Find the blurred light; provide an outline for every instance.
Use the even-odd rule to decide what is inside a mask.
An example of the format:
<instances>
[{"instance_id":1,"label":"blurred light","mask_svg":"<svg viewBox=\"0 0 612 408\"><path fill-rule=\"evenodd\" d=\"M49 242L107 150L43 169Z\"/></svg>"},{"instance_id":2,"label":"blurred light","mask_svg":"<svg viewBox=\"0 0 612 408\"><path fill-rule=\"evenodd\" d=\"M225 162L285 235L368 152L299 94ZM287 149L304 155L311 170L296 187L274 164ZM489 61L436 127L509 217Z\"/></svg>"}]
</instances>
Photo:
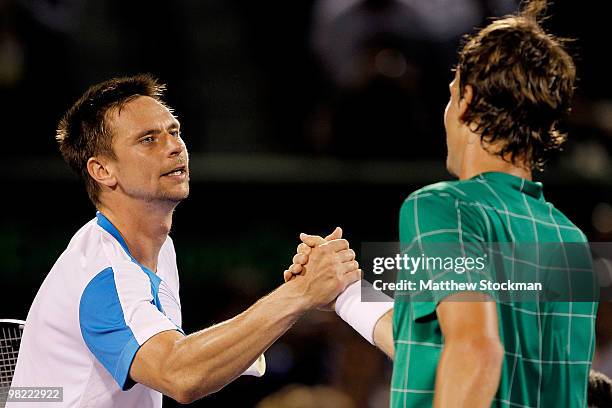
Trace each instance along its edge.
<instances>
[{"instance_id":1,"label":"blurred light","mask_svg":"<svg viewBox=\"0 0 612 408\"><path fill-rule=\"evenodd\" d=\"M605 180L608 180L609 176L608 176L612 171L612 158L604 145L598 141L585 141L579 145L575 146L572 152L571 163L573 167L586 177Z\"/></svg>"},{"instance_id":2,"label":"blurred light","mask_svg":"<svg viewBox=\"0 0 612 408\"><path fill-rule=\"evenodd\" d=\"M612 101L606 100L601 100L593 103L592 110L592 118L595 123L600 127L608 132L612 132Z\"/></svg>"},{"instance_id":3,"label":"blurred light","mask_svg":"<svg viewBox=\"0 0 612 408\"><path fill-rule=\"evenodd\" d=\"M594 227L601 233L606 234L612 232L612 205L605 203L600 203L595 206L592 215L592 222Z\"/></svg>"},{"instance_id":4,"label":"blurred light","mask_svg":"<svg viewBox=\"0 0 612 408\"><path fill-rule=\"evenodd\" d=\"M398 78L405 74L407 69L407 63L403 54L397 50L389 49L383 49L375 56L375 66L377 71L383 75L392 78Z\"/></svg>"},{"instance_id":5,"label":"blurred light","mask_svg":"<svg viewBox=\"0 0 612 408\"><path fill-rule=\"evenodd\" d=\"M594 261L593 267L598 277L599 285L606 288L612 286L612 261L608 259L600 258Z\"/></svg>"},{"instance_id":6,"label":"blurred light","mask_svg":"<svg viewBox=\"0 0 612 408\"><path fill-rule=\"evenodd\" d=\"M0 65L0 87L14 87L21 79L24 72L24 64L25 60L23 48L22 46L15 36L11 33L0 36L0 61L3 61Z\"/></svg>"}]
</instances>

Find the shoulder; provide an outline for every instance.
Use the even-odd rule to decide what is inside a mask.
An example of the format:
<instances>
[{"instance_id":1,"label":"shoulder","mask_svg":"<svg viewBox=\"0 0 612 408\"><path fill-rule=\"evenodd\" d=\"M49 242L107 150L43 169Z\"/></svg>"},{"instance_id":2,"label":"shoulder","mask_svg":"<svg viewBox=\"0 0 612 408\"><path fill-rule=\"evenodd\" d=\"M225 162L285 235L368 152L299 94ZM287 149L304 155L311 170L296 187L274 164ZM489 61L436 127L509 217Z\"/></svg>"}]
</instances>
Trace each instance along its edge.
<instances>
[{"instance_id":1,"label":"shoulder","mask_svg":"<svg viewBox=\"0 0 612 408\"><path fill-rule=\"evenodd\" d=\"M457 201L460 203L466 203L474 201L474 197L485 192L486 187L483 186L478 180L470 179L471 180L451 181L444 181L429 185L413 192L406 200L407 201L418 199L418 200L431 197L431 201L439 201L440 203Z\"/></svg>"},{"instance_id":2,"label":"shoulder","mask_svg":"<svg viewBox=\"0 0 612 408\"><path fill-rule=\"evenodd\" d=\"M85 283L91 279L101 271L114 264L122 261L129 260L129 257L118 242L93 219L80 228L74 235L52 269L52 273L64 275L69 274L72 279Z\"/></svg>"},{"instance_id":3,"label":"shoulder","mask_svg":"<svg viewBox=\"0 0 612 408\"><path fill-rule=\"evenodd\" d=\"M80 250L85 250L90 247L92 241L99 237L101 232L95 218L94 218L82 226L71 238L67 247L67 250L79 251Z\"/></svg>"},{"instance_id":4,"label":"shoulder","mask_svg":"<svg viewBox=\"0 0 612 408\"><path fill-rule=\"evenodd\" d=\"M129 260L130 258L126 250L116 238L99 224L95 217L77 231L68 244L67 251L74 253L78 253L90 260L94 258L98 259L103 258L108 261L117 260Z\"/></svg>"},{"instance_id":5,"label":"shoulder","mask_svg":"<svg viewBox=\"0 0 612 408\"><path fill-rule=\"evenodd\" d=\"M484 187L475 180L467 180L463 181L444 181L429 185L413 192L406 198L402 206L402 210L407 210L411 207L416 207L420 205L424 205L433 210L442 211L454 211L459 207L469 207L483 191Z\"/></svg>"},{"instance_id":6,"label":"shoulder","mask_svg":"<svg viewBox=\"0 0 612 408\"><path fill-rule=\"evenodd\" d=\"M563 240L569 242L588 242L588 239L585 233L561 211L555 207L552 203L546 201L547 212L548 210L548 216L553 224L562 229L560 232L563 236Z\"/></svg>"},{"instance_id":7,"label":"shoulder","mask_svg":"<svg viewBox=\"0 0 612 408\"><path fill-rule=\"evenodd\" d=\"M400 212L400 233L404 239L411 236L416 236L434 231L470 231L480 237L480 232L484 227L482 216L472 204L474 197L482 187L477 185L472 179L465 181L449 181L432 184L417 190L408 196L402 205Z\"/></svg>"}]
</instances>

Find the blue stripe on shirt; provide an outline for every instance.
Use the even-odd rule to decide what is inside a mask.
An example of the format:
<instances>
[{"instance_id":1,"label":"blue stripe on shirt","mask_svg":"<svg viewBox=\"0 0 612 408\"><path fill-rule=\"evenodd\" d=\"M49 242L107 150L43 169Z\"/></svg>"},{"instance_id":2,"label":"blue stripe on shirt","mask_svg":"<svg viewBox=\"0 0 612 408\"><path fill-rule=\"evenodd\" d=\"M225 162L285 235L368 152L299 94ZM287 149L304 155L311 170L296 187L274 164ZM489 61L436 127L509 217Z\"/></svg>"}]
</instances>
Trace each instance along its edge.
<instances>
[{"instance_id":1,"label":"blue stripe on shirt","mask_svg":"<svg viewBox=\"0 0 612 408\"><path fill-rule=\"evenodd\" d=\"M112 268L108 267L96 275L88 284L82 294L79 307L79 317L81 332L84 340L89 349L100 362L111 374L122 390L127 390L133 386L134 382L129 379L129 368L138 349L139 345L132 331L126 322L117 291Z\"/></svg>"}]
</instances>

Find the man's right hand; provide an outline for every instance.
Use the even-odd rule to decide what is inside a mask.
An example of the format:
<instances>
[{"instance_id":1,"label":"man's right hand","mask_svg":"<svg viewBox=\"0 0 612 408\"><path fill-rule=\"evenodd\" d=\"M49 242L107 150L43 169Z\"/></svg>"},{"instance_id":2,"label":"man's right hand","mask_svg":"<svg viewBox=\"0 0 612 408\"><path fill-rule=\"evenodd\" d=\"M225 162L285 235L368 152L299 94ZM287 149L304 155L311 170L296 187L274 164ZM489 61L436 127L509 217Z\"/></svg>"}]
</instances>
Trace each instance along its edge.
<instances>
[{"instance_id":1,"label":"man's right hand","mask_svg":"<svg viewBox=\"0 0 612 408\"><path fill-rule=\"evenodd\" d=\"M339 296L344 296L337 309L337 299L318 309L328 311L336 311L339 316L371 343L374 344L393 360L394 357L394 346L392 326L393 322L392 298L388 298L388 302L379 302L368 307L367 302L362 303L360 293L364 287L359 283L357 290L354 286ZM284 273L285 282L300 279L309 274L309 258L312 251L329 240L336 239L342 236L342 231L339 227L333 233L324 238L314 235L300 234L301 243L297 247L296 254L293 259L293 263ZM350 250L350 254L354 260L355 255L354 251Z\"/></svg>"},{"instance_id":2,"label":"man's right hand","mask_svg":"<svg viewBox=\"0 0 612 408\"><path fill-rule=\"evenodd\" d=\"M347 286L361 278L361 272L358 264L354 259L354 253L349 247L348 241L341 239L334 239L323 243L310 251L308 255L308 273L300 276L296 283L300 285L304 288L305 294L309 298L310 304L313 308L326 305L333 301Z\"/></svg>"},{"instance_id":3,"label":"man's right hand","mask_svg":"<svg viewBox=\"0 0 612 408\"><path fill-rule=\"evenodd\" d=\"M340 227L336 227L334 231L324 238L317 235L311 235L303 233L300 234L300 238L303 242L299 244L296 250L296 255L293 257L292 264L288 269L284 271L283 276L286 283L298 275L305 275L306 269L304 266L308 261L309 256L312 249L329 241L342 238L343 231ZM353 252L353 260L355 257L354 250Z\"/></svg>"},{"instance_id":4,"label":"man's right hand","mask_svg":"<svg viewBox=\"0 0 612 408\"><path fill-rule=\"evenodd\" d=\"M313 248L321 245L329 241L342 238L343 231L340 227L336 227L334 231L324 238L316 235L300 234L300 238L303 242L297 247L297 252L293 259L293 263L288 269L284 271L284 279L286 283L299 275L306 275L308 269L306 265L308 263L310 254ZM317 309L324 311L334 311L335 307L335 299L329 303ZM349 250L352 257L350 260L355 259L355 253L351 248Z\"/></svg>"}]
</instances>

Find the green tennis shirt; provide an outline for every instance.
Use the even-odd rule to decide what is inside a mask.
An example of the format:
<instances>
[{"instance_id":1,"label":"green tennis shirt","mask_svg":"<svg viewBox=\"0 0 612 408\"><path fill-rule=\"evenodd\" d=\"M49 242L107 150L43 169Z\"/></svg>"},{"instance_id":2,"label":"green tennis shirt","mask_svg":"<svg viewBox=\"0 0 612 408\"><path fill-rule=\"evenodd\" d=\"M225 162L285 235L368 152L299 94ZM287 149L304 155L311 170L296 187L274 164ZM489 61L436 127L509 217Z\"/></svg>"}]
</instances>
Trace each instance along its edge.
<instances>
[{"instance_id":1,"label":"green tennis shirt","mask_svg":"<svg viewBox=\"0 0 612 408\"><path fill-rule=\"evenodd\" d=\"M410 195L402 206L400 214L400 241L402 245L455 242L468 243L488 242L541 243L585 243L587 238L572 222L544 198L541 184L503 173L489 172L468 180L438 183L419 190ZM500 336L505 352L499 387L492 405L496 407L586 407L588 375L594 351L594 333L597 302L529 302L499 301L497 304ZM436 314L437 301L425 302L402 301L396 298L393 331L395 347L395 355L391 389L391 407L430 407L433 403L436 371L444 341ZM518 260L521 254L514 254Z\"/></svg>"}]
</instances>

